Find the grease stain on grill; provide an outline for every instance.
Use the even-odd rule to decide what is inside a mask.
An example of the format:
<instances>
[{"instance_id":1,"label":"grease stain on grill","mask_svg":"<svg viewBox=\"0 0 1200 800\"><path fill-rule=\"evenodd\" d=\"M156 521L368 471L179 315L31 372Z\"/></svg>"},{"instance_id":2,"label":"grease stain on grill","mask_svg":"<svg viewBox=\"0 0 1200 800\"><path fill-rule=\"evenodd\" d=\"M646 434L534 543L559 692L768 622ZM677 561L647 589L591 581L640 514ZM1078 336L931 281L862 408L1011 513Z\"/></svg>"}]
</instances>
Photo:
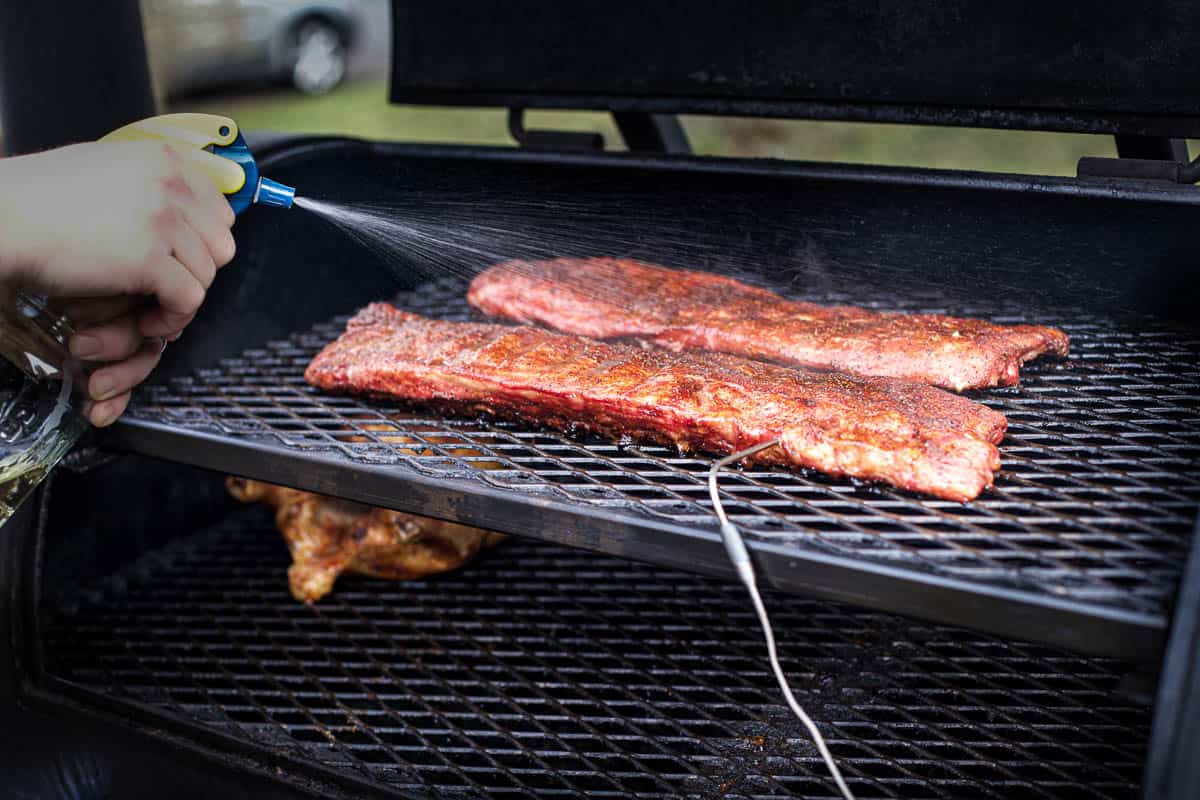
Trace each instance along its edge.
<instances>
[{"instance_id":1,"label":"grease stain on grill","mask_svg":"<svg viewBox=\"0 0 1200 800\"><path fill-rule=\"evenodd\" d=\"M984 316L1015 322L1058 323L1072 335L1073 351L1066 361L1040 359L1024 366L1021 386L970 395L1009 416L1010 432L1001 449L1004 466L994 487L968 506L928 499L883 486L806 471L747 469L730 476L726 492L733 521L745 529L748 541L875 560L912 569L1164 616L1200 501L1200 343L1182 333L1145 325L1133 330L1079 311L1032 314L1026 309L945 309L928 300L896 298L885 305L899 310ZM238 438L271 441L302 450L334 451L352 464L393 466L439 477L477 481L515 492L545 495L595 508L616 508L692 527L715 528L703 483L710 461L666 447L560 434L507 422L451 419L396 403L320 394L303 383L303 368L319 348L342 332L345 316L166 385L140 390L129 417ZM441 279L397 298L397 305L430 317L469 319L462 282ZM862 299L843 292L810 300L864 305Z\"/></svg>"}]
</instances>

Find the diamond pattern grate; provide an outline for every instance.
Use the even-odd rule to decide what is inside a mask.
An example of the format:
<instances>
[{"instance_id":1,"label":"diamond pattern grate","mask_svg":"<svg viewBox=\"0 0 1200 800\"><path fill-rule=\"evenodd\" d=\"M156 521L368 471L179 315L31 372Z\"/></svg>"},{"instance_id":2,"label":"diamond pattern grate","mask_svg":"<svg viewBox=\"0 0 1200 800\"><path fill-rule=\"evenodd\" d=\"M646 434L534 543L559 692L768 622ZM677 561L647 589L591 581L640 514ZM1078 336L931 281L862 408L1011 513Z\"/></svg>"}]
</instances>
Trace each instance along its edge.
<instances>
[{"instance_id":1,"label":"diamond pattern grate","mask_svg":"<svg viewBox=\"0 0 1200 800\"><path fill-rule=\"evenodd\" d=\"M1133 328L1082 313L1060 313L1036 319L977 308L936 308L932 298L889 301L887 307L987 317L1000 322L1053 321L1071 334L1074 349L1070 359L1027 364L1021 388L975 393L977 398L1008 415L1011 430L1001 448L1004 466L995 488L968 505L932 500L885 487L811 473L753 469L723 478L728 511L750 540L826 552L1109 607L1162 616L1169 603L1200 504L1200 340L1154 326ZM463 478L533 497L551 495L587 509L618 510L696 528L715 528L704 480L709 461L661 447L581 439L511 424L449 419L396 405L320 394L303 383L302 371L316 351L340 332L345 319L338 319L169 384L150 387L134 403L131 419L170 424L173 430L213 432L231 441L268 441L295 451L338 455L348 470L396 466L432 476ZM444 279L399 297L397 304L422 314L452 319L471 318L461 282ZM872 306L848 294L815 299Z\"/></svg>"},{"instance_id":2,"label":"diamond pattern grate","mask_svg":"<svg viewBox=\"0 0 1200 800\"><path fill-rule=\"evenodd\" d=\"M458 573L412 584L343 578L334 594L311 608L293 602L285 586L287 555L266 512L246 508L215 527L153 553L84 595L78 606L46 619L48 672L111 702L138 701L153 708L157 725L186 720L232 736L241 748L282 754L295 772L312 763L368 783L380 794L430 791L437 796L715 798L834 797L835 791L802 728L782 705L767 668L757 624L741 587L532 541L513 540ZM769 596L784 663L803 703L824 731L852 787L861 798L1129 798L1137 796L1150 713L1114 693L1122 675L1119 664L810 600Z\"/></svg>"}]
</instances>

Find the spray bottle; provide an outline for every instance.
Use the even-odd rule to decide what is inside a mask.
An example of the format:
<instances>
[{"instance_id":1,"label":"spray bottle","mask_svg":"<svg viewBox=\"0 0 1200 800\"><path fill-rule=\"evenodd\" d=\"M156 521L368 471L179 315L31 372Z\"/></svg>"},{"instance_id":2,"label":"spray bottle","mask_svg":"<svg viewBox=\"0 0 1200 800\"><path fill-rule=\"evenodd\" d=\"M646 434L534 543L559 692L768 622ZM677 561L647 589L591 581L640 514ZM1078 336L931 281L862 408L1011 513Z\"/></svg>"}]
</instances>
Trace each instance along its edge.
<instances>
[{"instance_id":1,"label":"spray bottle","mask_svg":"<svg viewBox=\"0 0 1200 800\"><path fill-rule=\"evenodd\" d=\"M69 321L49 308L44 298L0 289L0 407L0 525L5 521L87 429L89 425L80 412L84 375L82 366L69 355L67 344L73 332ZM101 141L159 140L173 145L183 157L198 166L219 190L226 195L236 214L255 203L289 209L294 201L294 189L259 175L257 164L233 119L212 115L187 113L157 116L129 124L103 137Z\"/></svg>"}]
</instances>

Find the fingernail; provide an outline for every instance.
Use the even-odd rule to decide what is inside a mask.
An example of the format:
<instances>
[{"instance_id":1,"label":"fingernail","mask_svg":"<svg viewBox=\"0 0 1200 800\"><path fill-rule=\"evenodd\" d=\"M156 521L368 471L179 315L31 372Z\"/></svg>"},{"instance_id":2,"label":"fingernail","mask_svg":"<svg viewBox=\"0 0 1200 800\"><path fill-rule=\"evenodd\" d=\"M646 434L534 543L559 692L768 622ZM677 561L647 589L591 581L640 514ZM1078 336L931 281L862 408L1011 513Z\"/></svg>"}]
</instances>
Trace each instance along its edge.
<instances>
[{"instance_id":1,"label":"fingernail","mask_svg":"<svg viewBox=\"0 0 1200 800\"><path fill-rule=\"evenodd\" d=\"M174 342L178 340L182 336L182 331L179 331L168 337L167 336L167 341Z\"/></svg>"},{"instance_id":2,"label":"fingernail","mask_svg":"<svg viewBox=\"0 0 1200 800\"><path fill-rule=\"evenodd\" d=\"M97 337L85 334L77 334L70 339L69 348L72 355L76 358L83 359L87 359L98 354L102 348L102 341Z\"/></svg>"},{"instance_id":3,"label":"fingernail","mask_svg":"<svg viewBox=\"0 0 1200 800\"><path fill-rule=\"evenodd\" d=\"M97 427L106 427L112 424L119 415L115 409L109 409L101 412L93 421L93 425Z\"/></svg>"}]
</instances>

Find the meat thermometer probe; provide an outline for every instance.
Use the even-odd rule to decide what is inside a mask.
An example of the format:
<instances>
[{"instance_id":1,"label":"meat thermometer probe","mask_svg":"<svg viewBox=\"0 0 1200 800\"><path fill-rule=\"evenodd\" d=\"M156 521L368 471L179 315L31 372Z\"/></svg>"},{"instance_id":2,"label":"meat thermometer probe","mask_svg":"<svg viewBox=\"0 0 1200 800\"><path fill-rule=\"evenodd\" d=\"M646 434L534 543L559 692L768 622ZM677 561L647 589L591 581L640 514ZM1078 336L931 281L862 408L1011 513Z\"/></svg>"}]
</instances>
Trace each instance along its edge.
<instances>
[{"instance_id":1,"label":"meat thermometer probe","mask_svg":"<svg viewBox=\"0 0 1200 800\"><path fill-rule=\"evenodd\" d=\"M49 308L43 298L2 290L0 298L0 525L5 521L90 426L78 410L77 388L83 381L82 366L70 357L66 344L73 332L69 321ZM156 140L171 144L183 158L199 167L217 189L224 193L236 214L255 204L291 208L296 190L260 175L255 160L235 122L227 117L195 113L178 113L147 118L119 128L100 139L111 142Z\"/></svg>"}]
</instances>

